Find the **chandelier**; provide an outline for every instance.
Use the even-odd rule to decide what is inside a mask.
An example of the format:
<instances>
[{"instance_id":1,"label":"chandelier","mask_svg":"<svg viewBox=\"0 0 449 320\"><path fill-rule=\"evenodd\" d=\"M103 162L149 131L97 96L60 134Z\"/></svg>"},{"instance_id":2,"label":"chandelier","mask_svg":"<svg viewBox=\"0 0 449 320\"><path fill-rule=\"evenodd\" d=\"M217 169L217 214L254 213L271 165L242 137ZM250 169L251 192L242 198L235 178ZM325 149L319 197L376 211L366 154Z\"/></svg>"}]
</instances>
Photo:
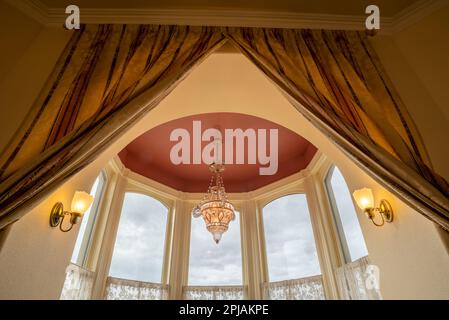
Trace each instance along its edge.
<instances>
[{"instance_id":1,"label":"chandelier","mask_svg":"<svg viewBox=\"0 0 449 320\"><path fill-rule=\"evenodd\" d=\"M193 217L197 218L202 216L206 224L207 230L212 233L214 241L218 244L222 236L222 234L228 230L228 226L231 221L235 219L234 207L228 200L226 195L222 177L221 174L224 170L224 166L221 164L212 163L209 168L212 173L212 175L208 189L201 202L193 208L192 213Z\"/></svg>"}]
</instances>

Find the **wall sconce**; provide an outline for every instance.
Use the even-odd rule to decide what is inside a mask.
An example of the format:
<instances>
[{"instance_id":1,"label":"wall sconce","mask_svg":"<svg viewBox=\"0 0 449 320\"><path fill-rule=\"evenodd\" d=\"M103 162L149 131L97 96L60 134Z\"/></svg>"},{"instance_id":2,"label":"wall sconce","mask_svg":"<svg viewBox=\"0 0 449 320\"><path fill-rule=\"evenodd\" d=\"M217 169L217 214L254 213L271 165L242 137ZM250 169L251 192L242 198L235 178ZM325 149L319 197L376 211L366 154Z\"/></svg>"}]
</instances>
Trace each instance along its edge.
<instances>
[{"instance_id":1,"label":"wall sconce","mask_svg":"<svg viewBox=\"0 0 449 320\"><path fill-rule=\"evenodd\" d=\"M360 209L362 209L375 226L383 226L385 222L389 223L393 221L393 212L392 208L390 204L387 200L383 199L380 202L379 207L374 207L374 199L373 194L371 189L367 188L365 188L354 191L353 196L356 202ZM382 224L375 223L374 219L376 212L379 213L382 219Z\"/></svg>"},{"instance_id":2,"label":"wall sconce","mask_svg":"<svg viewBox=\"0 0 449 320\"><path fill-rule=\"evenodd\" d=\"M90 207L94 199L91 195L85 192L76 191L73 198L71 205L71 211L64 211L63 205L61 202L57 202L53 207L50 214L50 227L57 227L59 224L59 227L62 232L66 232L70 231L77 222L81 219L84 214ZM67 229L63 229L62 225L63 225L64 218L70 214L70 227Z\"/></svg>"}]
</instances>

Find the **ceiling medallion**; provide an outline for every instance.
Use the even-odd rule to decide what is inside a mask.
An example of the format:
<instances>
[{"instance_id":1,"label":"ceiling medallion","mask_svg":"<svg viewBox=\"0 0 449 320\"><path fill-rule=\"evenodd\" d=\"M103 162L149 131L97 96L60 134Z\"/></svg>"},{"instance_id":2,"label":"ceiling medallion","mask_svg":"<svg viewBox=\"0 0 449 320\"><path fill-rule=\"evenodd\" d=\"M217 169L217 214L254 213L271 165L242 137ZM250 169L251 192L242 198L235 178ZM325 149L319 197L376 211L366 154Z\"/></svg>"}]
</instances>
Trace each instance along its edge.
<instances>
[{"instance_id":1,"label":"ceiling medallion","mask_svg":"<svg viewBox=\"0 0 449 320\"><path fill-rule=\"evenodd\" d=\"M208 190L200 203L193 208L192 215L196 218L202 216L206 224L207 230L212 233L214 241L218 244L222 236L222 234L228 230L229 223L235 219L234 206L228 201L221 174L224 170L224 165L213 163L209 167L212 173L212 175Z\"/></svg>"}]
</instances>

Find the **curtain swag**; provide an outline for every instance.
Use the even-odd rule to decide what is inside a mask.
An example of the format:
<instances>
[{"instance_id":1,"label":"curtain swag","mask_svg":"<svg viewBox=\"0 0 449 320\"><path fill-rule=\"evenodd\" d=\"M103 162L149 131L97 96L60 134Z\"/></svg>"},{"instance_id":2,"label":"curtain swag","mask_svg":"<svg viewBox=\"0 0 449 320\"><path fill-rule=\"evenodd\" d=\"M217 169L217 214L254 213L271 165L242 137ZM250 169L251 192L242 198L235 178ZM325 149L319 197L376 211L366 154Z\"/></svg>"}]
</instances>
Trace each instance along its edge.
<instances>
[{"instance_id":1,"label":"curtain swag","mask_svg":"<svg viewBox=\"0 0 449 320\"><path fill-rule=\"evenodd\" d=\"M80 30L76 30L23 124L0 156L0 229L19 219L39 201L88 164L169 94L192 69L226 41L230 41L283 91L300 113L331 139L359 166L394 194L438 225L449 231L449 183L433 171L417 129L387 76L363 32L351 31L272 29L268 28L202 27L151 25L83 25Z\"/></svg>"}]
</instances>

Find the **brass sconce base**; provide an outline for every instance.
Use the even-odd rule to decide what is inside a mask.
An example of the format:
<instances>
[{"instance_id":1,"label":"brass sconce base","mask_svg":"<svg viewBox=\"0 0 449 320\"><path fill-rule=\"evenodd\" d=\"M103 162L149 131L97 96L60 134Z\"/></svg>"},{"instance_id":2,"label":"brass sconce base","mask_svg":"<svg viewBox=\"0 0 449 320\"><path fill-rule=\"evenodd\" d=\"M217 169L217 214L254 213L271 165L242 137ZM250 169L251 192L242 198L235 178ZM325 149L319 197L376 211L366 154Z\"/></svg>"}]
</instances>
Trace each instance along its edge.
<instances>
[{"instance_id":1,"label":"brass sconce base","mask_svg":"<svg viewBox=\"0 0 449 320\"><path fill-rule=\"evenodd\" d=\"M393 212L392 208L390 204L387 200L382 199L380 202L379 207L373 208L367 208L365 211L367 217L371 220L374 225L379 227L384 225L385 222L390 223L393 221ZM376 213L379 213L382 219L381 223L380 224L375 222L375 217Z\"/></svg>"},{"instance_id":2,"label":"brass sconce base","mask_svg":"<svg viewBox=\"0 0 449 320\"><path fill-rule=\"evenodd\" d=\"M53 227L57 227L60 223L64 215L64 210L63 205L61 202L57 202L53 207L50 214L50 226Z\"/></svg>"},{"instance_id":3,"label":"brass sconce base","mask_svg":"<svg viewBox=\"0 0 449 320\"><path fill-rule=\"evenodd\" d=\"M393 220L394 215L393 214L393 210L389 202L388 201L383 199L384 200L381 200L379 207L379 211L380 213L383 217L385 221L386 222L391 223Z\"/></svg>"},{"instance_id":4,"label":"brass sconce base","mask_svg":"<svg viewBox=\"0 0 449 320\"><path fill-rule=\"evenodd\" d=\"M74 224L78 223L81 218L82 215L76 212L72 212L64 211L64 208L62 203L61 202L57 202L53 207L50 214L50 220L49 222L51 227L58 227L59 225L59 229L63 232L67 232L70 231L73 227ZM70 216L70 227L66 229L63 228L63 223L64 219L66 216Z\"/></svg>"}]
</instances>

